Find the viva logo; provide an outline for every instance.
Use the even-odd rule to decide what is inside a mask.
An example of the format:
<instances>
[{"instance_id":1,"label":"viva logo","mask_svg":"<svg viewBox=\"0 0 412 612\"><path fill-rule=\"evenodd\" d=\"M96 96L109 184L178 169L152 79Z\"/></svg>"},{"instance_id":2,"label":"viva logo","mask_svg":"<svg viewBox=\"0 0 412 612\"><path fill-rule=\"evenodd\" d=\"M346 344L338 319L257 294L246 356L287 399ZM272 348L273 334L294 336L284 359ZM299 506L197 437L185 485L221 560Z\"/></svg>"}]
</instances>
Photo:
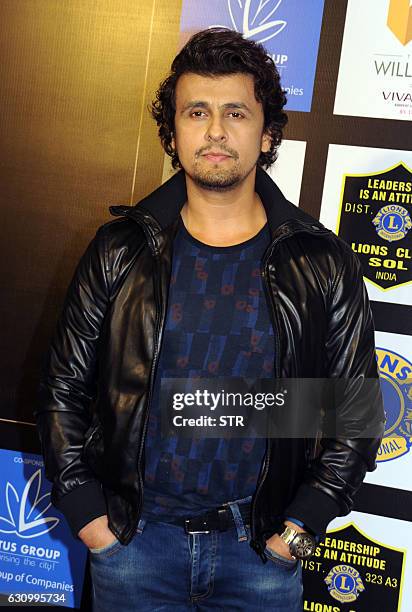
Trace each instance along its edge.
<instances>
[{"instance_id":1,"label":"viva logo","mask_svg":"<svg viewBox=\"0 0 412 612\"><path fill-rule=\"evenodd\" d=\"M283 0L278 0L274 4L273 0L227 0L227 8L230 20L234 30L238 31L243 33L244 38L253 38L258 42L262 43L278 35L287 25L286 21L279 19L271 19L274 15L281 4ZM228 27L215 24L208 27Z\"/></svg>"},{"instance_id":2,"label":"viva logo","mask_svg":"<svg viewBox=\"0 0 412 612\"><path fill-rule=\"evenodd\" d=\"M39 468L29 479L20 495L14 486L9 482L7 482L5 492L5 501L8 513L8 517L0 516L0 533L15 534L21 538L34 538L49 532L59 524L60 519L52 516L44 516L51 506L50 497L50 492L40 496L42 482L41 477L41 471ZM29 501L33 498L33 502Z\"/></svg>"},{"instance_id":3,"label":"viva logo","mask_svg":"<svg viewBox=\"0 0 412 612\"><path fill-rule=\"evenodd\" d=\"M409 452L412 445L412 363L401 355L385 348L376 348L376 353L379 370L381 387L383 396L385 412L387 420L384 437L378 452L377 462L393 460Z\"/></svg>"}]
</instances>

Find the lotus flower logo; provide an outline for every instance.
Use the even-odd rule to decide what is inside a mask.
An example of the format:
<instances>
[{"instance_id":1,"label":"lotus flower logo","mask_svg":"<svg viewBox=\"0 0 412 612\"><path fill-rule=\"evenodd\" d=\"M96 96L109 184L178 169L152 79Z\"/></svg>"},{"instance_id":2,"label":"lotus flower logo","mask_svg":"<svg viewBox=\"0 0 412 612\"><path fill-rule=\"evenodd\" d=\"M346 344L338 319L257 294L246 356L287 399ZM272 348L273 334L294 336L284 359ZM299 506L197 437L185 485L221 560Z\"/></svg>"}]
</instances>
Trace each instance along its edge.
<instances>
[{"instance_id":1,"label":"lotus flower logo","mask_svg":"<svg viewBox=\"0 0 412 612\"><path fill-rule=\"evenodd\" d=\"M276 11L283 0L278 0L273 7L274 0L227 0L228 10L233 27L237 31L242 32L245 38L256 38L256 41L261 43L274 37L280 33L288 23L283 20L274 20L268 21ZM219 26L223 28L228 26ZM209 26L210 28L217 26Z\"/></svg>"},{"instance_id":2,"label":"lotus flower logo","mask_svg":"<svg viewBox=\"0 0 412 612\"><path fill-rule=\"evenodd\" d=\"M0 532L11 534L15 534L22 538L31 538L39 536L52 530L61 521L56 517L43 517L51 505L49 492L39 497L41 488L41 471L39 468L31 477L26 484L20 499L14 486L9 482L7 482L6 489L6 502L9 518L0 516ZM30 493L35 496L33 503L30 502ZM34 511L36 512L30 521L29 519Z\"/></svg>"}]
</instances>

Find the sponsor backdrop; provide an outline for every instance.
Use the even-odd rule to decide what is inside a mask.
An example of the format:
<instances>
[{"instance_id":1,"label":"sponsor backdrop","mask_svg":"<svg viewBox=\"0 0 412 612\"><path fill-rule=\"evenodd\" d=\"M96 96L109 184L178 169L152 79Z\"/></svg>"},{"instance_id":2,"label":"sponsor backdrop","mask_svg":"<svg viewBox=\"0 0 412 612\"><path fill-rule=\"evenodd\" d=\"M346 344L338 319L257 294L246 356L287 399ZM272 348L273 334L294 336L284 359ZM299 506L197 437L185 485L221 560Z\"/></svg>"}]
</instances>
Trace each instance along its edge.
<instances>
[{"instance_id":1,"label":"sponsor backdrop","mask_svg":"<svg viewBox=\"0 0 412 612\"><path fill-rule=\"evenodd\" d=\"M183 0L180 27L180 46L184 44L191 34L198 30L213 26L223 26L243 32L246 37L263 43L279 69L285 89L289 95L289 110L310 111L317 58L320 31L324 5L324 0L312 0L308 2L269 0Z\"/></svg>"},{"instance_id":2,"label":"sponsor backdrop","mask_svg":"<svg viewBox=\"0 0 412 612\"><path fill-rule=\"evenodd\" d=\"M412 274L412 181L411 177L412 7L409 0L184 0L105 0L95 3L20 0L17 12L13 0L4 0L0 7L2 42L6 52L2 70L0 141L3 152L0 173L2 180L2 315L0 451L0 605L15 597L15 604L38 601L55 607L90 609L90 579L85 546L70 535L64 519L50 503L50 484L46 479L32 414L41 363L74 267L96 228L109 219L108 206L113 203L132 204L170 177L172 169L160 145L155 124L146 109L177 51L195 31L214 25L231 27L264 44L279 68L288 98L289 121L276 165L268 171L289 199L317 218L349 244L361 262L375 320L377 355L387 418L385 437L378 454L378 469L368 474L357 496L354 511L333 521L314 558L304 565L304 610L314 612L412 612Z\"/></svg>"},{"instance_id":3,"label":"sponsor backdrop","mask_svg":"<svg viewBox=\"0 0 412 612\"><path fill-rule=\"evenodd\" d=\"M412 23L410 13L411 3L407 0L392 0L388 2L373 0L349 0L347 10L334 109L335 114L349 115L410 121L412 117L412 92L411 88L412 66L409 43L412 37ZM355 89L360 95L352 95Z\"/></svg>"},{"instance_id":4,"label":"sponsor backdrop","mask_svg":"<svg viewBox=\"0 0 412 612\"><path fill-rule=\"evenodd\" d=\"M330 143L326 167L320 219L326 225L351 245L361 261L370 299L378 301L410 305L412 285L412 220L411 215L412 193L412 151L404 150L348 146Z\"/></svg>"},{"instance_id":5,"label":"sponsor backdrop","mask_svg":"<svg viewBox=\"0 0 412 612\"><path fill-rule=\"evenodd\" d=\"M354 511L347 517L339 517L330 523L327 534L313 558L304 563L305 610L318 611L365 611L374 610L391 611L402 610L410 612L412 599L411 566L411 557L406 544L412 540L412 523Z\"/></svg>"},{"instance_id":6,"label":"sponsor backdrop","mask_svg":"<svg viewBox=\"0 0 412 612\"><path fill-rule=\"evenodd\" d=\"M85 567L87 551L81 541L74 541L63 516L50 503L50 485L45 478L43 459L36 455L0 449L1 474L0 483L2 494L0 498L0 531L1 537L0 560L0 577L3 594L6 590L12 597L7 600L18 605L40 603L79 608L81 591L77 586L82 583Z\"/></svg>"}]
</instances>

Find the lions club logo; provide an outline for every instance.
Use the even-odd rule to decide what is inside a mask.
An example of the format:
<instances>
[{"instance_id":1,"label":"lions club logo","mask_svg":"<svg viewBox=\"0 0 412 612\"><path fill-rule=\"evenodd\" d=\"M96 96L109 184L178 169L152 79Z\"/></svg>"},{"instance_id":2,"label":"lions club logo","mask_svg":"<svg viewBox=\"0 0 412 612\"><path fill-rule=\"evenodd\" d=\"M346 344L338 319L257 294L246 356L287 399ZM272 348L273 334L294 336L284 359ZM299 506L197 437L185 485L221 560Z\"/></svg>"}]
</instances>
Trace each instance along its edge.
<instances>
[{"instance_id":1,"label":"lions club logo","mask_svg":"<svg viewBox=\"0 0 412 612\"><path fill-rule=\"evenodd\" d=\"M398 205L389 205L381 208L373 220L378 235L389 242L403 239L412 227L412 222L407 210L403 207Z\"/></svg>"},{"instance_id":2,"label":"lions club logo","mask_svg":"<svg viewBox=\"0 0 412 612\"><path fill-rule=\"evenodd\" d=\"M378 364L385 411L387 420L384 436L377 458L378 462L388 461L402 456L411 449L412 441L412 363L402 356L392 351L382 348L376 348L376 353Z\"/></svg>"},{"instance_id":3,"label":"lions club logo","mask_svg":"<svg viewBox=\"0 0 412 612\"><path fill-rule=\"evenodd\" d=\"M340 565L332 567L325 579L325 581L328 586L329 594L336 599L345 603L352 602L356 600L360 592L364 591L365 588L359 573L356 569L349 565Z\"/></svg>"}]
</instances>

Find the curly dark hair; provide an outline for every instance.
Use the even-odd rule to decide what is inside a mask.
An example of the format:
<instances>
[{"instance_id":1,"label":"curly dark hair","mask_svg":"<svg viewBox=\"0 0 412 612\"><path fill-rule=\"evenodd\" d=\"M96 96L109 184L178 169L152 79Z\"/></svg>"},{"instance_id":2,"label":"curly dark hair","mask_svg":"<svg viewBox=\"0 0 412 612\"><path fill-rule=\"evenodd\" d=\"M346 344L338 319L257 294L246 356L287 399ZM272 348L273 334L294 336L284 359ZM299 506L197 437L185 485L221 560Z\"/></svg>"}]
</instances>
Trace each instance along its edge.
<instances>
[{"instance_id":1,"label":"curly dark hair","mask_svg":"<svg viewBox=\"0 0 412 612\"><path fill-rule=\"evenodd\" d=\"M177 153L171 143L174 132L175 102L176 85L180 76L186 73L193 73L204 76L214 76L241 73L251 74L254 78L254 88L256 100L262 103L264 115L264 130L271 136L271 146L269 152L261 152L256 164L267 169L277 159L277 151L282 139L282 131L288 120L287 115L282 109L286 103L286 96L280 84L280 77L274 62L261 44L251 40L246 40L241 33L224 27L214 27L197 32L192 36L174 59L169 76L162 81L156 93L156 97L147 108L159 127L158 133L164 150L172 159L172 165L174 169L181 167Z\"/></svg>"}]
</instances>

